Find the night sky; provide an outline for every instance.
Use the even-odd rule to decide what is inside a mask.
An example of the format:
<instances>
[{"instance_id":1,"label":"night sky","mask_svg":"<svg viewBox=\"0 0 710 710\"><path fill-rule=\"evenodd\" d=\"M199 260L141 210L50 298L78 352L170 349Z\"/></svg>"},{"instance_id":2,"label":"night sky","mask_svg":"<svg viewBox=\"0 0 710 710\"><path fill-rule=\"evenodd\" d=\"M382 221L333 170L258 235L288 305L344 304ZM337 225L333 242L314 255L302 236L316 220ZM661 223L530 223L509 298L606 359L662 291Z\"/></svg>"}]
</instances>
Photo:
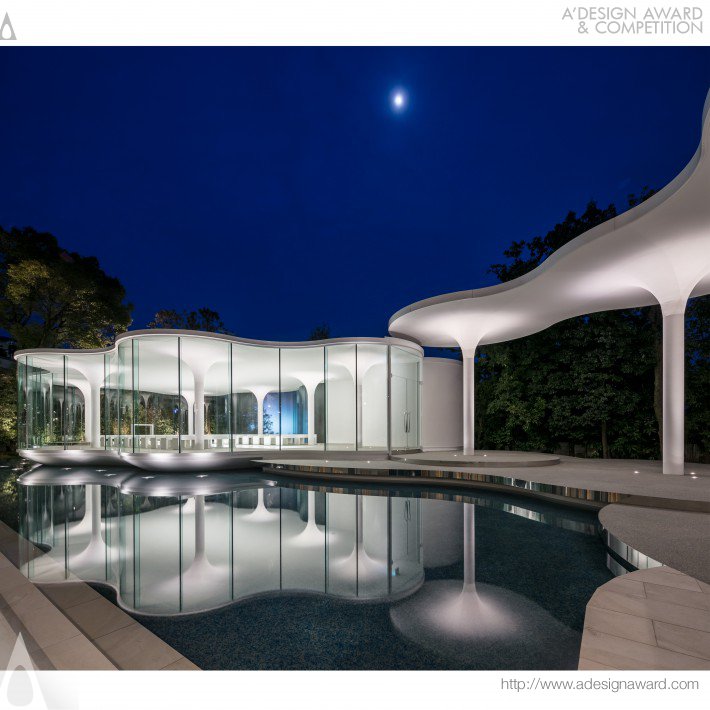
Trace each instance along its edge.
<instances>
[{"instance_id":1,"label":"night sky","mask_svg":"<svg viewBox=\"0 0 710 710\"><path fill-rule=\"evenodd\" d=\"M51 231L67 249L97 256L104 270L122 280L135 307L133 328L143 328L158 308L210 308L219 311L229 329L244 337L283 340L306 338L314 326L327 321L335 336L384 336L389 316L410 302L433 295L495 283L488 269L510 242L546 232L570 210L583 210L588 199L623 204L628 193L665 185L688 161L699 143L701 111L710 82L710 48L259 49L4 48L0 55L0 225ZM406 110L393 112L390 95L395 86L407 90Z\"/></svg>"}]
</instances>

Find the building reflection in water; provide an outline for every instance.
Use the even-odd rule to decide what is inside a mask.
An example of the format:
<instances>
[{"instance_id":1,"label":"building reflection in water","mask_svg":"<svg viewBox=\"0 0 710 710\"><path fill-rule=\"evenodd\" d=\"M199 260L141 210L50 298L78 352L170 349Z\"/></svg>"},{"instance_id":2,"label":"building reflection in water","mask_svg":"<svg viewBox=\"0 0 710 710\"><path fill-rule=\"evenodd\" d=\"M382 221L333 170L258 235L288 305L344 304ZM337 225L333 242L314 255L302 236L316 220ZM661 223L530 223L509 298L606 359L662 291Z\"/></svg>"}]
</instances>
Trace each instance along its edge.
<instances>
[{"instance_id":1,"label":"building reflection in water","mask_svg":"<svg viewBox=\"0 0 710 710\"><path fill-rule=\"evenodd\" d=\"M235 475L231 490L211 493L206 480L195 477L193 490L182 490L172 495L161 476L132 476L122 482L54 485L36 485L29 473L21 486L21 534L48 552L38 557L27 553L22 570L35 582L60 582L69 578L108 583L116 589L122 606L152 615L202 611L256 595L290 592L316 593L357 600L397 599L414 591L424 582L419 499L279 487L267 482ZM179 485L184 489L186 476L182 475Z\"/></svg>"},{"instance_id":2,"label":"building reflection in water","mask_svg":"<svg viewBox=\"0 0 710 710\"><path fill-rule=\"evenodd\" d=\"M530 555L531 545L523 545L504 515L496 520L502 532L499 571L517 576L512 589L476 580L476 509L494 508L510 515L565 530L553 538L569 540L569 555L575 554L574 534L596 535L593 514L485 493L449 496L429 491L368 490L308 486L292 480L281 484L248 474L138 475L134 471L83 469L60 471L43 467L20 477L21 532L47 553L37 556L28 545L22 569L36 582L58 582L76 578L112 585L125 608L147 614L166 615L203 611L260 595L289 594L323 594L347 600L388 601L391 623L402 636L443 656L472 659L496 653L536 658L541 645L553 648L562 665L575 656L580 634L560 622L554 597L565 570L551 583L532 570L529 582L520 579L515 554ZM546 550L537 548L531 554L543 556ZM539 585L550 583L549 596Z\"/></svg>"}]
</instances>

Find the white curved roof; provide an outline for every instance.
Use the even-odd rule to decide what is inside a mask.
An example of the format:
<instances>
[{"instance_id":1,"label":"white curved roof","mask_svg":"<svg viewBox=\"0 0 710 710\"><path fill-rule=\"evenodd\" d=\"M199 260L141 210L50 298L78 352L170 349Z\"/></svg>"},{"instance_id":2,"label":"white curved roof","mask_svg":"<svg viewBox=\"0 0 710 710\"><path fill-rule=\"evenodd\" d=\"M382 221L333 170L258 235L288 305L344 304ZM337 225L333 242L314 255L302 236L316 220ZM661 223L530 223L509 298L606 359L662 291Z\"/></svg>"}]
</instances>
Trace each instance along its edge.
<instances>
[{"instance_id":1,"label":"white curved roof","mask_svg":"<svg viewBox=\"0 0 710 710\"><path fill-rule=\"evenodd\" d=\"M710 109L709 92L703 110L701 143L688 165L672 182L645 202L579 236L558 250L534 270L519 278L496 286L447 294L417 302L400 310L390 319L389 330L392 335L411 338L425 346L446 347L458 346L465 350L481 345L519 338L539 331L568 318L593 312L660 304L666 313L677 312L684 307L688 297L710 293Z\"/></svg>"}]
</instances>

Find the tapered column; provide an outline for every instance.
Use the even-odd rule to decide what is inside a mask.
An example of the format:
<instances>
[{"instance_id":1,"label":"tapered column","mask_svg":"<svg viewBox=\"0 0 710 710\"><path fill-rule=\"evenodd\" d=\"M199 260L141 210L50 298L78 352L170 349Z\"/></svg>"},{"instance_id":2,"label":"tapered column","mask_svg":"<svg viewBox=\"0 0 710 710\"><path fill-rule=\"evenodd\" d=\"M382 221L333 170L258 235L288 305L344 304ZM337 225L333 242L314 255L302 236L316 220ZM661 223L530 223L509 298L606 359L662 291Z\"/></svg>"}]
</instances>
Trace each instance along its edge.
<instances>
[{"instance_id":1,"label":"tapered column","mask_svg":"<svg viewBox=\"0 0 710 710\"><path fill-rule=\"evenodd\" d=\"M315 387L309 387L307 390L307 433L309 438L308 442L310 446L316 444L315 415Z\"/></svg>"},{"instance_id":2,"label":"tapered column","mask_svg":"<svg viewBox=\"0 0 710 710\"><path fill-rule=\"evenodd\" d=\"M264 409L265 395L257 395L257 435L263 435L264 431L263 418L264 420Z\"/></svg>"},{"instance_id":3,"label":"tapered column","mask_svg":"<svg viewBox=\"0 0 710 710\"><path fill-rule=\"evenodd\" d=\"M195 418L195 440L197 449L204 449L204 431L205 427L204 408L204 377L200 374L195 374L195 400L194 404Z\"/></svg>"},{"instance_id":4,"label":"tapered column","mask_svg":"<svg viewBox=\"0 0 710 710\"><path fill-rule=\"evenodd\" d=\"M662 307L663 317L663 436L663 474L683 475L685 451L684 442L684 415L685 397L684 382L685 360L685 303Z\"/></svg>"},{"instance_id":5,"label":"tapered column","mask_svg":"<svg viewBox=\"0 0 710 710\"><path fill-rule=\"evenodd\" d=\"M463 440L464 454L473 454L475 451L475 421L474 417L475 411L474 405L475 383L475 368L474 364L475 348L463 350Z\"/></svg>"},{"instance_id":6,"label":"tapered column","mask_svg":"<svg viewBox=\"0 0 710 710\"><path fill-rule=\"evenodd\" d=\"M475 591L475 504L463 503L464 510L463 514L464 520L464 553L463 557L464 567L464 576L463 593Z\"/></svg>"},{"instance_id":7,"label":"tapered column","mask_svg":"<svg viewBox=\"0 0 710 710\"><path fill-rule=\"evenodd\" d=\"M87 421L91 424L87 424L87 433L90 433L90 443L92 448L97 449L101 449L101 415L100 399L101 387L101 380L91 381L91 391L90 398L91 406L86 412Z\"/></svg>"}]
</instances>

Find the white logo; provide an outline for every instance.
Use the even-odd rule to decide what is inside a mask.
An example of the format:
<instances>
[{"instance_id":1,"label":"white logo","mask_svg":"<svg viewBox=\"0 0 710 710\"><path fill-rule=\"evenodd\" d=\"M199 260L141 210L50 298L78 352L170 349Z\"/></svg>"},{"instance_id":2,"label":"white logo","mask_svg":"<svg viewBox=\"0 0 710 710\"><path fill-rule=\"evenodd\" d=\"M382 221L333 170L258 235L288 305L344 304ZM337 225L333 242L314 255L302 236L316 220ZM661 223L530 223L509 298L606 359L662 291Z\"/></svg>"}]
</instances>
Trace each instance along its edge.
<instances>
[{"instance_id":1,"label":"white logo","mask_svg":"<svg viewBox=\"0 0 710 710\"><path fill-rule=\"evenodd\" d=\"M16 36L12 25L10 21L9 15L10 14L6 13L4 19L0 28L0 40L16 40Z\"/></svg>"},{"instance_id":2,"label":"white logo","mask_svg":"<svg viewBox=\"0 0 710 710\"><path fill-rule=\"evenodd\" d=\"M0 684L0 705L7 707L16 707L31 710L49 710L40 687L35 669L20 632L17 639Z\"/></svg>"}]
</instances>

